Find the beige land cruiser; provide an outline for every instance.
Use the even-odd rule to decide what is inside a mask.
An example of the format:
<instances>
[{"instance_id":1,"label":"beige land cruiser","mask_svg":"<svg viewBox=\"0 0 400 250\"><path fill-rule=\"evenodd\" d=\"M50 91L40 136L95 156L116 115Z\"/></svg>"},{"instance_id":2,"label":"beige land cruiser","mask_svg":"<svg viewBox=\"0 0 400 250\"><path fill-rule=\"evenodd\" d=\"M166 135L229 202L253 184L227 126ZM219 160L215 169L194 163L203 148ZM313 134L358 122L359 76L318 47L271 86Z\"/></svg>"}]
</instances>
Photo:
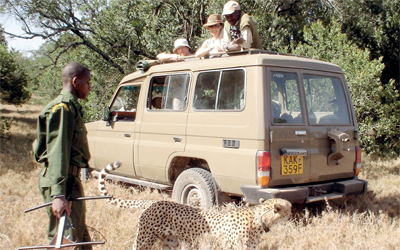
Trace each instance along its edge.
<instances>
[{"instance_id":1,"label":"beige land cruiser","mask_svg":"<svg viewBox=\"0 0 400 250\"><path fill-rule=\"evenodd\" d=\"M284 55L257 50L248 52L232 54L206 59L187 58L183 61L150 66L142 62L138 65L141 69L123 78L104 113L104 120L86 124L92 157L91 166L99 170L115 160L123 160L122 166L109 177L120 181L162 189L172 189L172 197L178 202L195 205L208 206L221 202L226 196L239 196L249 203L256 204L260 198L283 198L295 203L305 203L326 199L332 199L365 192L368 182L357 178L361 167L361 150L358 144L358 130L353 107L343 71L337 65L294 55Z\"/></svg>"}]
</instances>

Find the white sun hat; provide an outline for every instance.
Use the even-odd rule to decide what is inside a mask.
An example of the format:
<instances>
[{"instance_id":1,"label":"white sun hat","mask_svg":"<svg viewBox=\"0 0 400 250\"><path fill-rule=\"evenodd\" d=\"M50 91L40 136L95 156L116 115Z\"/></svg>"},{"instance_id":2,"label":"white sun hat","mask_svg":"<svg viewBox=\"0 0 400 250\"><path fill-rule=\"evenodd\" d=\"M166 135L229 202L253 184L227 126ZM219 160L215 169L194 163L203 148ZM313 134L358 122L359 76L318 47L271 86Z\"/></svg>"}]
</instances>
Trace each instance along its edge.
<instances>
[{"instance_id":1,"label":"white sun hat","mask_svg":"<svg viewBox=\"0 0 400 250\"><path fill-rule=\"evenodd\" d=\"M188 43L188 41L184 38L180 38L178 39L174 42L174 46L173 53L176 53L176 50L180 47L184 46L189 48L190 50L191 48Z\"/></svg>"}]
</instances>

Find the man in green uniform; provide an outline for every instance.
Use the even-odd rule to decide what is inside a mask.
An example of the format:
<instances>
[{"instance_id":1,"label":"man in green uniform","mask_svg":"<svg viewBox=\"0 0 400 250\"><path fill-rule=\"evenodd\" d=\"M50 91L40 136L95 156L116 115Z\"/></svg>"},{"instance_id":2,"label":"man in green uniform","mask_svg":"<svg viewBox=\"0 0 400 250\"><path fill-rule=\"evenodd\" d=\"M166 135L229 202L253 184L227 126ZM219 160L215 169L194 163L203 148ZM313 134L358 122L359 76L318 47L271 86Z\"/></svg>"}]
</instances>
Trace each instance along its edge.
<instances>
[{"instance_id":1,"label":"man in green uniform","mask_svg":"<svg viewBox=\"0 0 400 250\"><path fill-rule=\"evenodd\" d=\"M245 13L242 13L239 3L235 1L228 1L224 6L222 15L225 16L226 20L224 24L224 33L223 40L226 45L224 45L223 50L227 52L230 51L236 51L253 48L262 49L261 44L261 40L255 24L251 16Z\"/></svg>"},{"instance_id":2,"label":"man in green uniform","mask_svg":"<svg viewBox=\"0 0 400 250\"><path fill-rule=\"evenodd\" d=\"M83 188L79 176L80 168L87 168L90 155L87 140L87 133L85 125L82 118L82 108L77 99L86 99L91 89L90 82L91 78L89 69L83 65L75 62L71 62L62 69L62 90L59 96L48 104L39 115L37 125L37 138L33 144L33 148L35 156L37 162L43 163L43 168L40 174L38 184L45 203L53 201L52 207L48 206L47 212L50 219L48 233L49 241L53 238L56 233L58 220L62 215L65 210L72 225L69 229L65 230L64 235L71 240L77 242L88 242L90 239L85 222L85 205L84 201L79 201L67 202L68 198L84 197ZM81 249L92 249L91 246L86 246Z\"/></svg>"}]
</instances>

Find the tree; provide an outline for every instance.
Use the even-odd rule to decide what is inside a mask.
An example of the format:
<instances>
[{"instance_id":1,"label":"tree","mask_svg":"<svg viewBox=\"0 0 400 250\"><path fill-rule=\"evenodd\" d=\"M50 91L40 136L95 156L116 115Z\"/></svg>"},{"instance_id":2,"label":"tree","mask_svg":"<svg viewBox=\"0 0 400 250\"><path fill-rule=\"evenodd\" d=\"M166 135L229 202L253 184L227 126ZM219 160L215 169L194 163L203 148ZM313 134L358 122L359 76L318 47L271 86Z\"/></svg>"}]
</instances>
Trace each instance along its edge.
<instances>
[{"instance_id":1,"label":"tree","mask_svg":"<svg viewBox=\"0 0 400 250\"><path fill-rule=\"evenodd\" d=\"M326 27L319 21L304 29L304 38L305 42L298 45L294 52L301 55L334 63L342 67L345 73L352 96L359 126L360 141L367 153L374 154L385 154L400 155L400 131L399 127L400 123L400 114L398 110L400 106L400 97L399 93L396 89L394 79L384 86L379 79L384 65L381 58L377 59L370 59L370 53L368 49L360 49L355 44L348 40L346 34L341 33L341 28L338 21L332 20L331 24Z\"/></svg>"},{"instance_id":2,"label":"tree","mask_svg":"<svg viewBox=\"0 0 400 250\"><path fill-rule=\"evenodd\" d=\"M142 57L154 58L156 54L163 50L171 50L173 42L176 38L184 37L190 40L200 34L202 22L206 19L204 15L205 6L207 1L202 0L178 1L173 0L155 1L148 1L132 0L124 1L114 0L110 1L106 0L39 0L35 1L27 0L4 0L8 11L22 22L26 35L22 37L28 39L35 37L40 37L54 42L54 47L51 52L55 55L52 63L57 64L59 56L78 47L84 46L99 56L110 65L115 68L123 75L132 70L137 60ZM6 34L17 37L21 37L7 31Z\"/></svg>"},{"instance_id":3,"label":"tree","mask_svg":"<svg viewBox=\"0 0 400 250\"><path fill-rule=\"evenodd\" d=\"M28 35L22 38L28 38L41 37L44 39L49 39L55 41L60 41L58 38L65 33L71 34L76 38L66 43L56 43L55 49L62 48L59 52L61 54L66 52L71 48L82 45L86 46L99 55L124 75L124 69L112 58L94 43L90 36L96 36L96 31L91 28L91 22L95 20L96 15L107 2L102 0L97 1L73 0L66 0L62 1L52 0L42 0L38 1L22 0L8 0L7 5L24 25L24 31ZM35 25L39 30L35 31ZM6 33L10 35L17 36L10 33Z\"/></svg>"},{"instance_id":4,"label":"tree","mask_svg":"<svg viewBox=\"0 0 400 250\"><path fill-rule=\"evenodd\" d=\"M342 32L360 48L369 50L371 59L377 59L382 57L382 61L385 65L381 76L381 80L384 85L389 83L392 78L397 82L397 88L400 92L400 80L399 75L400 63L399 59L400 41L400 0L366 0L362 1L358 0L335 0L334 3L336 10L336 16L342 21Z\"/></svg>"},{"instance_id":5,"label":"tree","mask_svg":"<svg viewBox=\"0 0 400 250\"><path fill-rule=\"evenodd\" d=\"M19 105L28 101L30 97L30 93L27 88L28 84L28 77L24 70L22 69L16 61L16 57L18 56L18 52L12 51L8 51L2 29L0 25L0 42L1 40L0 49L0 101L12 104Z\"/></svg>"}]
</instances>

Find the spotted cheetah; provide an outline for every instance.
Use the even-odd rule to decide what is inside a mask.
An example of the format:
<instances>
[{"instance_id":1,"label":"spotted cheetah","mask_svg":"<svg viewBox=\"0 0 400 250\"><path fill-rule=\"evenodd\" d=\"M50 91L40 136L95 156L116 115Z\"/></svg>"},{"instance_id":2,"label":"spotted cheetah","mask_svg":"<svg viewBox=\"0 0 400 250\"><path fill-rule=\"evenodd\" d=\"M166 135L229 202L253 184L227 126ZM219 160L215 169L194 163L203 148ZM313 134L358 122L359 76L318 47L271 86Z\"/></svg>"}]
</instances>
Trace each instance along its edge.
<instances>
[{"instance_id":1,"label":"spotted cheetah","mask_svg":"<svg viewBox=\"0 0 400 250\"><path fill-rule=\"evenodd\" d=\"M268 232L270 227L278 222L289 218L291 214L291 203L283 199L272 199L268 200L260 199L260 204L252 207L243 207L225 212L213 212L204 210L200 208L185 205L170 201L161 201L125 200L110 198L110 202L121 207L145 209L139 218L136 241L133 249L146 250L150 250L159 238L163 243L164 249L171 249L179 247L179 242L186 242L190 243L197 238L205 234L210 234L217 237L230 248L234 248L239 241L243 242L248 249L255 249L263 232ZM120 166L121 162L116 162L109 165L100 172L99 179L99 186L100 192L104 195L108 195L108 191L105 188L104 180L107 174Z\"/></svg>"},{"instance_id":2,"label":"spotted cheetah","mask_svg":"<svg viewBox=\"0 0 400 250\"><path fill-rule=\"evenodd\" d=\"M154 203L141 214L139 221L136 242L133 249L150 250L158 239L164 240L173 236L177 238L181 242L190 242L204 234L210 234L217 237L230 248L234 248L239 241L242 241L247 248L251 249L255 249L263 232L268 232L270 227L275 224L280 220L288 219L291 214L291 203L283 199L274 199L266 200L260 199L260 205L252 207L245 207L223 213L211 212L201 209L169 201L159 201Z\"/></svg>"}]
</instances>

